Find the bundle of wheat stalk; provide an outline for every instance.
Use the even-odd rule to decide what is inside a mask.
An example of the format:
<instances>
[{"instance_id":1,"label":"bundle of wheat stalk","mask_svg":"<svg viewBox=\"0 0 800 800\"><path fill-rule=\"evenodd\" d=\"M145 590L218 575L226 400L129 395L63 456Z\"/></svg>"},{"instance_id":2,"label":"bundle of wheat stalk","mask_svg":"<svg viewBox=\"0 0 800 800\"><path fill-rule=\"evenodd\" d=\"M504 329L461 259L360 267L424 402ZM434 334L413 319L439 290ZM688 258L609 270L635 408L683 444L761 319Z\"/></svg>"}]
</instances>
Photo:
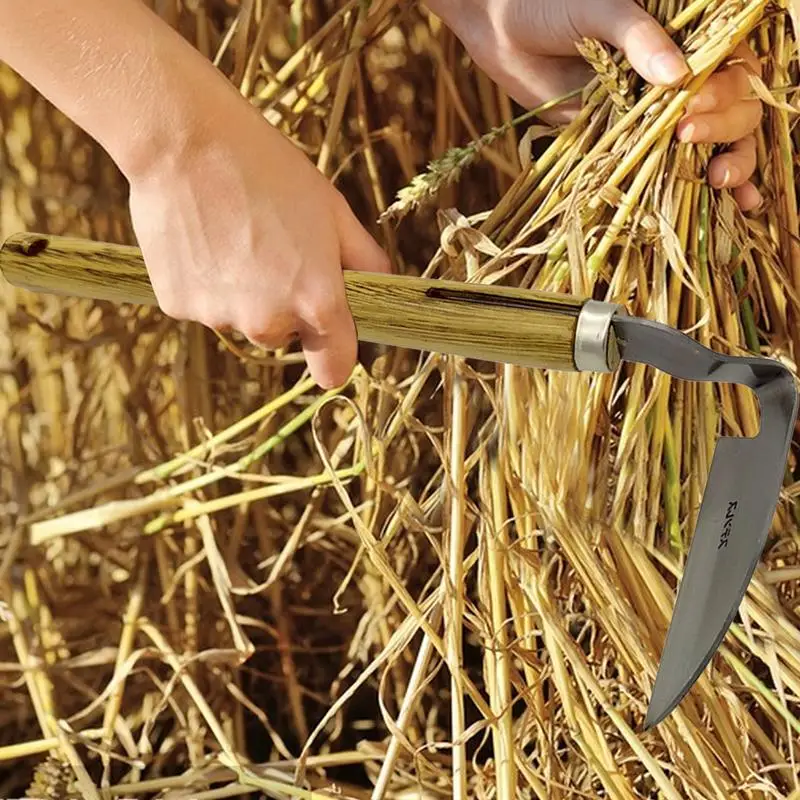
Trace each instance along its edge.
<instances>
[{"instance_id":1,"label":"bundle of wheat stalk","mask_svg":"<svg viewBox=\"0 0 800 800\"><path fill-rule=\"evenodd\" d=\"M0 562L2 682L0 764L8 767L0 796L30 784L28 796L202 798L244 797L459 798L800 798L800 646L793 458L770 541L742 609L714 662L671 718L650 733L640 730L717 434L749 435L759 422L749 395L724 387L686 385L638 365L613 376L563 375L400 351L369 353L347 387L324 395L314 388L295 353L253 354L193 326L177 326L155 312L6 292L3 419L1 498L8 516ZM467 62L452 36L421 10L383 2L320 8L253 1L231 7L206 3L170 17L346 191L363 218L381 218L378 234L401 270L486 282L502 282L623 302L631 312L677 326L720 352L762 352L794 366L797 339L798 224L794 168L796 49L789 9L760 0L657 0L646 4L684 47L696 78L676 92L644 86L617 55L589 41L581 49L597 70L582 113L532 159L538 123L518 142L528 119ZM727 192L710 191L704 175L709 150L675 142L674 128L693 91L747 39L764 61L764 79L753 88L769 107L758 135L758 182L768 200L757 215L742 216ZM22 218L30 228L97 230L58 208L59 220ZM426 207L438 205L438 233Z\"/></svg>"}]
</instances>

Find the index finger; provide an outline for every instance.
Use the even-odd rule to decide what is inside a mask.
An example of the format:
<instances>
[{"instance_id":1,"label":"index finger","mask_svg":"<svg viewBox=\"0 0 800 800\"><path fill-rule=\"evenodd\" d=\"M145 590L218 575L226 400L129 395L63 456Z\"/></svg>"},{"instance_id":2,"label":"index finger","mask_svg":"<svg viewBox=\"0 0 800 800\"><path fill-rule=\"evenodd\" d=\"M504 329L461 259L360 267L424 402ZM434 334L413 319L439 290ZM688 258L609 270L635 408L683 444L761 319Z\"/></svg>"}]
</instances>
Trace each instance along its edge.
<instances>
[{"instance_id":1,"label":"index finger","mask_svg":"<svg viewBox=\"0 0 800 800\"><path fill-rule=\"evenodd\" d=\"M331 273L337 278L318 285L311 294L298 303L298 313L301 323L299 334L307 364L314 380L324 389L332 389L347 382L356 364L357 358L357 339L355 325L346 298L341 266Z\"/></svg>"}]
</instances>

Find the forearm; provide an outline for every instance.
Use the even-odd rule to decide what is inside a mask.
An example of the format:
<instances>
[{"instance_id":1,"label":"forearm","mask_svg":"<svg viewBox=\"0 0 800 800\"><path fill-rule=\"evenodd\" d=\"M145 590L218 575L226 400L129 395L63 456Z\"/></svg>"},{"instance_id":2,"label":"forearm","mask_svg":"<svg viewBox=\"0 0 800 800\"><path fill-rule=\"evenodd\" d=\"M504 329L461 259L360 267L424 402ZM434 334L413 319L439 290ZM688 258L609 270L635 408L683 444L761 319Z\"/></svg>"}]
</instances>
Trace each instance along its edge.
<instances>
[{"instance_id":1,"label":"forearm","mask_svg":"<svg viewBox=\"0 0 800 800\"><path fill-rule=\"evenodd\" d=\"M127 175L142 173L163 158L172 157L208 134L207 127L215 115L207 112L215 105L229 103L234 90L207 60L139 0L0 0L0 58L38 89L51 102L101 144Z\"/></svg>"}]
</instances>

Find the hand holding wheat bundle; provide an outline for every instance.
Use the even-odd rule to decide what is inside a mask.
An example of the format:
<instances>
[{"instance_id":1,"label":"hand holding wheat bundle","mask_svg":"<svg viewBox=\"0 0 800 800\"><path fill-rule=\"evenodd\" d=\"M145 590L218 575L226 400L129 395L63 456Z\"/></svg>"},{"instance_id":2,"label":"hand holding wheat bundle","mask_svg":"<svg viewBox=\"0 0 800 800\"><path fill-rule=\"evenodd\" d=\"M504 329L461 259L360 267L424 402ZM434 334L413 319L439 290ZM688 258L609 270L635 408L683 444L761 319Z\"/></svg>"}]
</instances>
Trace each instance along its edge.
<instances>
[{"instance_id":1,"label":"hand holding wheat bundle","mask_svg":"<svg viewBox=\"0 0 800 800\"><path fill-rule=\"evenodd\" d=\"M356 333L345 297L342 270L388 271L388 258L354 216L347 203L316 168L232 88L215 68L139 0L75 0L65 21L56 0L34 0L24 3L0 1L5 21L0 36L0 55L66 114L103 145L130 181L132 220L161 309L174 318L195 321L220 330L235 329L265 348L279 348L298 335L313 377L327 389L345 382L356 362ZM678 47L654 18L632 0L433 0L431 6L462 40L478 64L510 94L525 105L537 105L586 83L589 66L578 50L587 37L618 46L643 79L662 86L679 82L689 70ZM759 68L750 50L741 47L738 59L709 80L677 130L684 141L732 144L730 150L711 161L708 177L714 186L734 189L740 205L747 210L760 204L760 193L749 181L756 164L753 131L761 120L762 104L749 98L748 72ZM556 117L574 114L574 106L564 106Z\"/></svg>"},{"instance_id":2,"label":"hand holding wheat bundle","mask_svg":"<svg viewBox=\"0 0 800 800\"><path fill-rule=\"evenodd\" d=\"M624 53L633 69L645 80L656 86L672 86L687 76L689 71L681 50L655 18L634 0L433 0L429 4L462 41L478 65L522 105L532 109L584 86L593 73L587 61L579 55L581 43L587 39L608 43ZM760 193L750 181L756 166L756 144L752 135L762 119L762 102L752 98L749 73L760 74L760 63L747 45L740 47L734 59L709 80L695 98L677 132L683 142L732 145L709 164L709 181L714 188L732 188L743 210L751 210L761 203ZM571 119L578 110L579 101L571 101L550 113L550 119L561 122Z\"/></svg>"}]
</instances>

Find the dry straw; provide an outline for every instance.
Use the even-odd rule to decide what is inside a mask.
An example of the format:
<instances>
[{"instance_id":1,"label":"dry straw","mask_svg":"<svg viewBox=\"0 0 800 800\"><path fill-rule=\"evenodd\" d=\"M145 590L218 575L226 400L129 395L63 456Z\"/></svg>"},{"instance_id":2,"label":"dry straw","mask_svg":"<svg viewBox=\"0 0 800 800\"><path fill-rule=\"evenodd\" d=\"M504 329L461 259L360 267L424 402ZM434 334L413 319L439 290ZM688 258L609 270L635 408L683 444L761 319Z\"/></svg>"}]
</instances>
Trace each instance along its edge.
<instances>
[{"instance_id":1,"label":"dry straw","mask_svg":"<svg viewBox=\"0 0 800 800\"><path fill-rule=\"evenodd\" d=\"M794 455L763 561L722 649L679 709L658 730L640 732L716 436L755 432L758 412L748 394L726 387L684 385L638 365L611 376L562 375L406 352L369 350L347 387L325 396L307 378L296 353L251 353L194 326L175 325L154 311L37 297L5 288L0 309L0 511L0 796L136 798L513 798L800 798L800 592ZM580 48L597 73L578 118L548 136L464 59L458 42L420 7L385 0L316 4L245 0L157 6L340 186L392 254L398 270L565 292L625 303L631 311L676 326L722 352L758 351L794 366L799 338L800 253L796 174L797 50L789 4L752 0L650 0L645 4L684 46L695 76L674 92L643 85L618 54L589 39ZM3 234L25 228L130 241L119 176L99 152L12 75L3 72ZM677 144L673 131L690 97L743 40L753 45L765 69L753 89L767 105L756 143L764 207L747 217L704 180L711 149Z\"/></svg>"}]
</instances>

